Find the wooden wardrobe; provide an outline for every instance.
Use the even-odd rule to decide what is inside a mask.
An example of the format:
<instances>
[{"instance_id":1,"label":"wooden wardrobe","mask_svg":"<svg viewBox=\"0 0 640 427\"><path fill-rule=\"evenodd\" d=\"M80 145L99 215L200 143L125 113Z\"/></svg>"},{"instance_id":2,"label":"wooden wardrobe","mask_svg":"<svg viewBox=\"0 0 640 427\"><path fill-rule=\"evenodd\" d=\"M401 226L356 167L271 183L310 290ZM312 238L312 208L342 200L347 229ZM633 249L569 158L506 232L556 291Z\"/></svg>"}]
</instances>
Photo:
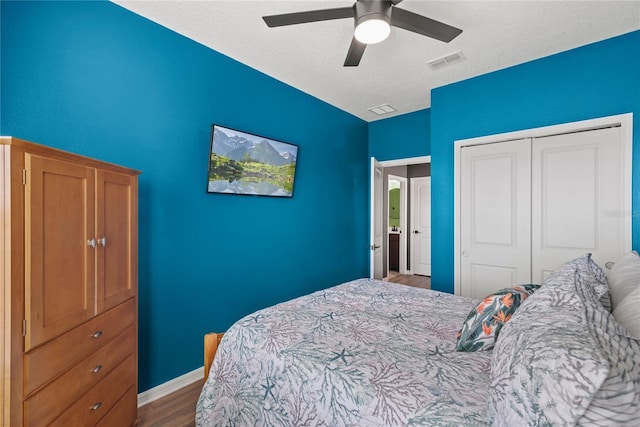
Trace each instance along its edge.
<instances>
[{"instance_id":1,"label":"wooden wardrobe","mask_svg":"<svg viewBox=\"0 0 640 427\"><path fill-rule=\"evenodd\" d=\"M10 137L1 137L0 142L0 226L2 230L0 237L0 365L4 368L0 372L0 426L132 426L137 421L137 177L140 172Z\"/></svg>"}]
</instances>

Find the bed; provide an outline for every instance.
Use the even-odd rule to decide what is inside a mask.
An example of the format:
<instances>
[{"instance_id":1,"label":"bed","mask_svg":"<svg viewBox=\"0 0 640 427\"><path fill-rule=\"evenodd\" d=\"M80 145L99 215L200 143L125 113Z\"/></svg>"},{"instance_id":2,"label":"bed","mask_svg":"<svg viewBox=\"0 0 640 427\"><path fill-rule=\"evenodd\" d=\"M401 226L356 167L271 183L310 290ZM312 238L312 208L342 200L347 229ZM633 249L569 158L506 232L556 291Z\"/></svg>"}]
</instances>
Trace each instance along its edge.
<instances>
[{"instance_id":1,"label":"bed","mask_svg":"<svg viewBox=\"0 0 640 427\"><path fill-rule=\"evenodd\" d=\"M196 426L424 426L531 425L574 425L579 424L606 425L612 416L623 424L640 421L640 344L612 317L607 280L603 272L586 256L567 263L534 292L533 288L514 305L513 295L524 295L521 289L509 297L509 315L497 336L491 338L486 326L472 337L477 345L460 352L459 334L475 321L473 314L490 304L506 301L505 294L479 300L369 279L358 279L261 310L239 320L224 335L210 334L206 339L216 352L196 408ZM616 335L614 346L627 348L622 364L606 359L612 347L606 343L609 335ZM609 408L611 384L624 386L613 408ZM592 330L584 327L585 315L600 326ZM552 328L559 338L551 340L543 328ZM206 351L205 359L212 360L212 351ZM609 350L590 351L596 345Z\"/></svg>"}]
</instances>

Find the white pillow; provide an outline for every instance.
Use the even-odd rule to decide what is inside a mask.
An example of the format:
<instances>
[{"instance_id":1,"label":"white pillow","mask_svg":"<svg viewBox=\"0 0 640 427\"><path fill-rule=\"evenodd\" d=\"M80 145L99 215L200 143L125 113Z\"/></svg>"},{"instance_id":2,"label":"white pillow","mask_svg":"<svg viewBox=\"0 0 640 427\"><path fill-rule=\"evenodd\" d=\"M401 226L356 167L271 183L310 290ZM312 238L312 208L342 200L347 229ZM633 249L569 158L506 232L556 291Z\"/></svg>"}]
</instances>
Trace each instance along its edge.
<instances>
[{"instance_id":1,"label":"white pillow","mask_svg":"<svg viewBox=\"0 0 640 427\"><path fill-rule=\"evenodd\" d=\"M640 287L638 287L622 299L613 312L614 318L627 329L628 332L636 338L640 339Z\"/></svg>"},{"instance_id":2,"label":"white pillow","mask_svg":"<svg viewBox=\"0 0 640 427\"><path fill-rule=\"evenodd\" d=\"M607 280L609 284L612 305L612 309L615 310L617 306L622 300L626 296L634 290L640 287L640 256L634 251L627 253L627 254L617 261L607 276Z\"/></svg>"}]
</instances>

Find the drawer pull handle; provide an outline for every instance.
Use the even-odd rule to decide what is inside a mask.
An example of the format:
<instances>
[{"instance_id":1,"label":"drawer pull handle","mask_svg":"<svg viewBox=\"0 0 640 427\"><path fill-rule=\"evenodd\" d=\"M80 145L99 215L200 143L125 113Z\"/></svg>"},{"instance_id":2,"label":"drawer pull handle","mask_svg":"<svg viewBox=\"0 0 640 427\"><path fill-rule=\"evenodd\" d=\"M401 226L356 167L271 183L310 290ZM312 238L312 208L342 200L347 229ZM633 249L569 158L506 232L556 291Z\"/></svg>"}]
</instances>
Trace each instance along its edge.
<instances>
[{"instance_id":1,"label":"drawer pull handle","mask_svg":"<svg viewBox=\"0 0 640 427\"><path fill-rule=\"evenodd\" d=\"M102 237L102 238L97 239L97 244L102 245L100 246L106 247L106 243L107 243L106 237Z\"/></svg>"},{"instance_id":2,"label":"drawer pull handle","mask_svg":"<svg viewBox=\"0 0 640 427\"><path fill-rule=\"evenodd\" d=\"M100 331L96 331L92 336L94 338L99 338L103 333L103 331L99 330Z\"/></svg>"},{"instance_id":3,"label":"drawer pull handle","mask_svg":"<svg viewBox=\"0 0 640 427\"><path fill-rule=\"evenodd\" d=\"M98 409L101 407L102 403L103 402L97 402L89 408L93 411L99 410Z\"/></svg>"},{"instance_id":4,"label":"drawer pull handle","mask_svg":"<svg viewBox=\"0 0 640 427\"><path fill-rule=\"evenodd\" d=\"M96 367L91 370L91 372L95 374L96 373L97 373L102 369L102 365L97 365Z\"/></svg>"}]
</instances>

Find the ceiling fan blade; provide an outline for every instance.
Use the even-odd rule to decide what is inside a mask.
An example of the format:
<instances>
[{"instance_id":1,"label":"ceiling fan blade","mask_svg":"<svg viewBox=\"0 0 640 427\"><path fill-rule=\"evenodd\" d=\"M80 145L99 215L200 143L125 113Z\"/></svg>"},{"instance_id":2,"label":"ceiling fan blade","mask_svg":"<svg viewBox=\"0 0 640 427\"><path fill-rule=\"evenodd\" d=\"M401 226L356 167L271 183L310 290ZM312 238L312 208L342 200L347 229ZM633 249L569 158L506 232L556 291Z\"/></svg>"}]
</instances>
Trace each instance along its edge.
<instances>
[{"instance_id":1,"label":"ceiling fan blade","mask_svg":"<svg viewBox=\"0 0 640 427\"><path fill-rule=\"evenodd\" d=\"M346 18L354 18L354 6L348 7L326 9L291 13L278 15L264 16L263 19L268 27L275 27L298 24Z\"/></svg>"},{"instance_id":2,"label":"ceiling fan blade","mask_svg":"<svg viewBox=\"0 0 640 427\"><path fill-rule=\"evenodd\" d=\"M410 31L436 39L445 42L449 42L462 33L462 30L443 23L403 9L393 8L391 16L391 25Z\"/></svg>"},{"instance_id":3,"label":"ceiling fan blade","mask_svg":"<svg viewBox=\"0 0 640 427\"><path fill-rule=\"evenodd\" d=\"M360 42L354 37L349 48L346 59L345 58L344 66L358 66L366 47L366 44Z\"/></svg>"}]
</instances>

